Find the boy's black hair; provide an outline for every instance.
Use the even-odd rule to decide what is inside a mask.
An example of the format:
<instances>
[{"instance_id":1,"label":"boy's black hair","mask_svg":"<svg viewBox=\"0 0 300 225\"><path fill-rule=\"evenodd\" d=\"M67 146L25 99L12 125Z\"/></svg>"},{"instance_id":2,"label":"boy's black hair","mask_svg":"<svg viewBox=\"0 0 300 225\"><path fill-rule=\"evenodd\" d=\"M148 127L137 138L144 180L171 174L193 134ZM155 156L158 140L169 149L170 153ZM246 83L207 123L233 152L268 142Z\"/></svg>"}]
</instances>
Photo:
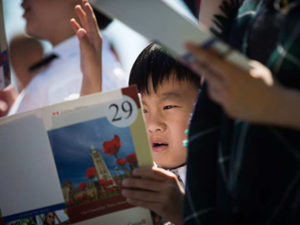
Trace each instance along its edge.
<instances>
[{"instance_id":1,"label":"boy's black hair","mask_svg":"<svg viewBox=\"0 0 300 225\"><path fill-rule=\"evenodd\" d=\"M129 80L129 85L137 84L138 92L145 94L149 94L149 89L148 82L151 77L152 81L153 91L156 92L159 85L161 85L165 80L169 80L170 78L174 78L179 81L188 81L196 87L200 87L200 77L196 74L180 63L168 55L165 49L162 49L159 45L155 43L151 43L140 53L135 62L131 70Z\"/></svg>"}]
</instances>

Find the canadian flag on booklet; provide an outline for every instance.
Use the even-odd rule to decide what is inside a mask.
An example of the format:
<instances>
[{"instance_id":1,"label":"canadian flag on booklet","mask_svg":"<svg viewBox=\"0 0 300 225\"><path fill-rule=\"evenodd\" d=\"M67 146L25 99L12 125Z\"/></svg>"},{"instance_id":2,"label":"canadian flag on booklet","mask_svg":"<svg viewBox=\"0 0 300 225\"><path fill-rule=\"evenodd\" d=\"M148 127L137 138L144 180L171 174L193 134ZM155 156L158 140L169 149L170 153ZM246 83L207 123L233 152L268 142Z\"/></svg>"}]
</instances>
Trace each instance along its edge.
<instances>
[{"instance_id":1,"label":"canadian flag on booklet","mask_svg":"<svg viewBox=\"0 0 300 225\"><path fill-rule=\"evenodd\" d=\"M152 219L149 210L129 205L120 193L122 180L130 175L132 170L138 166L151 166L153 162L149 142L144 124L141 106L136 87L132 86L127 88L88 96L28 112L0 119L0 178L2 186L0 193L0 225L13 224L78 224L112 224L116 225L131 224L152 224Z\"/></svg>"}]
</instances>

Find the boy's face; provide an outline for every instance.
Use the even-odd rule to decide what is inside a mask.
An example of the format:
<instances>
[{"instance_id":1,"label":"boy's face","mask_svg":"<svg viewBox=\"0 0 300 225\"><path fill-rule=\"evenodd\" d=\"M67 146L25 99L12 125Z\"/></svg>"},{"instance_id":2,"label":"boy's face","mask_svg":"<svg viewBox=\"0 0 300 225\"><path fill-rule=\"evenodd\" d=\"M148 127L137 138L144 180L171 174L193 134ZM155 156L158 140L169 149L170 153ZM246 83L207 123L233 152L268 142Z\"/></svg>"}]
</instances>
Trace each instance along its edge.
<instances>
[{"instance_id":1,"label":"boy's face","mask_svg":"<svg viewBox=\"0 0 300 225\"><path fill-rule=\"evenodd\" d=\"M145 120L147 129L151 142L154 160L160 167L167 168L174 168L186 162L186 149L183 145L183 141L187 138L185 131L187 129L190 116L193 110L198 90L196 86L187 81L180 81L176 80L171 77L170 80L165 80L162 84L158 86L156 93L154 92L151 79L148 83L149 87L149 94L142 94L142 101L144 109Z\"/></svg>"}]
</instances>

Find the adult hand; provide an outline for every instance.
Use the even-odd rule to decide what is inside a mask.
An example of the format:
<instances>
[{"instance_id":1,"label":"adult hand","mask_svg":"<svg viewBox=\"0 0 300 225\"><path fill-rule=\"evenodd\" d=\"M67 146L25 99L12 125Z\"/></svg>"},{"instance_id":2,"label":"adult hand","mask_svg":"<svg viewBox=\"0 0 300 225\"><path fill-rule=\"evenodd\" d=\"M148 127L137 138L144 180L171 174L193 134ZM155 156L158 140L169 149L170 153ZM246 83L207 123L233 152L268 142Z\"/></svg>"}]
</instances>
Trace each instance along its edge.
<instances>
[{"instance_id":1,"label":"adult hand","mask_svg":"<svg viewBox=\"0 0 300 225\"><path fill-rule=\"evenodd\" d=\"M222 105L225 111L231 116L237 119L246 120L253 122L273 122L270 120L278 106L278 98L283 88L274 82L272 75L269 69L257 61L251 61L250 63L252 67L249 71L246 71L225 60L217 53L212 49L204 50L197 45L189 42L186 46L187 50L196 58L197 62L190 64L191 68L198 73L203 76L208 84L208 94L213 100Z\"/></svg>"},{"instance_id":2,"label":"adult hand","mask_svg":"<svg viewBox=\"0 0 300 225\"><path fill-rule=\"evenodd\" d=\"M80 44L80 48L81 68L83 75L83 80L81 90L81 95L86 95L101 91L102 87L102 37L98 27L97 21L94 14L93 10L91 6L87 0L82 0L82 5L76 5L75 8L76 13L79 19L80 23L73 17L70 21L71 25L79 40Z\"/></svg>"},{"instance_id":3,"label":"adult hand","mask_svg":"<svg viewBox=\"0 0 300 225\"><path fill-rule=\"evenodd\" d=\"M176 224L182 224L182 211L184 195L184 191L181 186L176 176L172 173L163 169L157 168L142 167L134 170L133 174L135 177L124 179L122 184L124 188L121 193L127 198L127 200L130 204L150 209L162 217L166 221L170 221Z\"/></svg>"}]
</instances>

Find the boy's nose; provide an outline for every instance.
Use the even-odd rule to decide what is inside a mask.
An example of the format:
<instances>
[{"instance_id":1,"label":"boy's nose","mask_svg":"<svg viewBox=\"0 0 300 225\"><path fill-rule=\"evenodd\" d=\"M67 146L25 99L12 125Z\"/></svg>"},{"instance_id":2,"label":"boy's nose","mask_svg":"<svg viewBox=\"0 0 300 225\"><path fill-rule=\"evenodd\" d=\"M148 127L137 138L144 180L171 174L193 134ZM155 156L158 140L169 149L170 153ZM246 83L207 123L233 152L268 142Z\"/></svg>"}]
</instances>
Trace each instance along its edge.
<instances>
[{"instance_id":1,"label":"boy's nose","mask_svg":"<svg viewBox=\"0 0 300 225\"><path fill-rule=\"evenodd\" d=\"M159 132L164 131L166 126L162 119L163 118L158 115L154 116L152 116L154 115L150 116L146 119L146 123L148 131L151 133L155 132Z\"/></svg>"},{"instance_id":2,"label":"boy's nose","mask_svg":"<svg viewBox=\"0 0 300 225\"><path fill-rule=\"evenodd\" d=\"M148 128L148 129L150 133L162 131L162 129L158 126L152 126Z\"/></svg>"}]
</instances>

